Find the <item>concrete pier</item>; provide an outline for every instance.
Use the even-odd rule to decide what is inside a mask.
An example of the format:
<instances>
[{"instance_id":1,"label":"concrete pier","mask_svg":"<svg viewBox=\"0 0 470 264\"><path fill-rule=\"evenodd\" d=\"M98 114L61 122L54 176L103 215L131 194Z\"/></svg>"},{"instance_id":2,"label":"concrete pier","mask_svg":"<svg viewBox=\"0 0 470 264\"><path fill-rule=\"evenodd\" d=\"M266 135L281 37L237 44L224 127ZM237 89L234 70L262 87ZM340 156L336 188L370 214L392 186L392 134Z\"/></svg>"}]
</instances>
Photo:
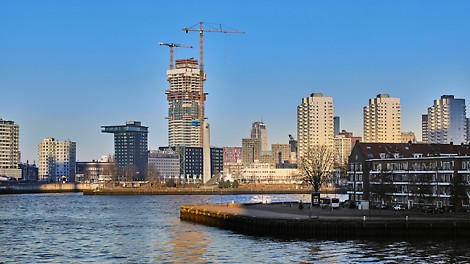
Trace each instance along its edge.
<instances>
[{"instance_id":1,"label":"concrete pier","mask_svg":"<svg viewBox=\"0 0 470 264\"><path fill-rule=\"evenodd\" d=\"M333 211L316 208L309 210L306 204L303 210L299 210L296 203L283 203L279 204L236 204L214 205L185 205L180 208L180 216L181 220L227 229L250 235L278 237L292 239L296 238L307 239L396 239L404 240L428 239L467 239L470 235L470 219L468 214L447 213L440 215L422 213L417 211L397 212L390 210L382 210L364 211L343 208Z\"/></svg>"}]
</instances>

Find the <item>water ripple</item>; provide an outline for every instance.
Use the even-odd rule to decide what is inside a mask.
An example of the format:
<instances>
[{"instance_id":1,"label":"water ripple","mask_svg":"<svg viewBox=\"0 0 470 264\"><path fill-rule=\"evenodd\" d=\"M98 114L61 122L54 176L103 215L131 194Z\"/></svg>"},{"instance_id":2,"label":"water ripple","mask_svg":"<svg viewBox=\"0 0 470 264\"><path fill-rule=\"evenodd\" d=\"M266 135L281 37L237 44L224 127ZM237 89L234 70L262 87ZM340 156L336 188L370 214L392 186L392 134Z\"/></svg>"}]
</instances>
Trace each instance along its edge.
<instances>
[{"instance_id":1,"label":"water ripple","mask_svg":"<svg viewBox=\"0 0 470 264\"><path fill-rule=\"evenodd\" d=\"M225 230L179 221L179 208L182 204L207 203L248 202L255 200L284 201L308 200L307 196L279 195L175 196L84 196L80 194L35 194L33 195L6 195L0 196L2 207L0 214L0 263L466 263L470 262L469 243L438 242L374 242L350 240L346 241L297 241L252 237Z\"/></svg>"}]
</instances>

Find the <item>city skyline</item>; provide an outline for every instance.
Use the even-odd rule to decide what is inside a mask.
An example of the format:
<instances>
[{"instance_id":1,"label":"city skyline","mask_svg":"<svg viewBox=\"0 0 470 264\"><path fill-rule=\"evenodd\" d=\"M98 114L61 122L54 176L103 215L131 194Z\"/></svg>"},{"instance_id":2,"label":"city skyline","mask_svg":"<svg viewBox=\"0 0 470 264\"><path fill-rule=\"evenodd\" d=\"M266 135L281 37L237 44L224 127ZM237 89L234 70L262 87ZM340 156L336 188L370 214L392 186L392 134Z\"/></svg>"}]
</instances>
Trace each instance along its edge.
<instances>
[{"instance_id":1,"label":"city skyline","mask_svg":"<svg viewBox=\"0 0 470 264\"><path fill-rule=\"evenodd\" d=\"M117 1L111 5L105 2L92 3L49 1L39 3L24 1L0 3L0 69L0 85L4 99L0 113L0 118L13 121L20 126L20 148L23 162L37 160L37 144L47 136L77 142L77 161L91 160L114 152L109 138L101 134L100 127L137 119L149 127L149 149L167 145L167 105L164 92L168 87L166 72L168 68L168 49L157 46L160 41L188 44L198 48L197 34L186 34L180 29L205 21L217 22L247 32L242 35L207 34L205 41L205 71L208 75L204 90L209 93L206 104L206 115L211 126L211 144L217 146L241 146L242 138L250 137L248 130L253 121L262 119L269 129L269 143L288 143L288 134L296 135L296 108L301 99L312 93L322 93L333 97L335 116L341 117L341 128L362 136L362 111L369 98L383 93L401 99L402 115L402 131L413 131L421 140L421 117L434 100L447 93L468 100L470 96L470 52L467 47L470 43L470 4L461 0L450 3L428 2L382 2L364 1L362 6L344 1L339 5L305 1L296 6L281 2L257 3L242 2L206 5L184 2L188 9L176 9L169 3ZM198 58L197 49L175 49L175 59Z\"/></svg>"}]
</instances>

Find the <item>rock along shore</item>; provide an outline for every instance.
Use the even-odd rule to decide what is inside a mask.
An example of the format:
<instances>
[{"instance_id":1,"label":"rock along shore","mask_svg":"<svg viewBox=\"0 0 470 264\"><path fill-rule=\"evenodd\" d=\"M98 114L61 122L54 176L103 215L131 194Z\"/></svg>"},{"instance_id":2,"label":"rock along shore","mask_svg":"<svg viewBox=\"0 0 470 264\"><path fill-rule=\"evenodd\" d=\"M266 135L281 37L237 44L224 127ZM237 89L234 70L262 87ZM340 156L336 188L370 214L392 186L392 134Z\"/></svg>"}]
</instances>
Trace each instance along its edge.
<instances>
[{"instance_id":1,"label":"rock along shore","mask_svg":"<svg viewBox=\"0 0 470 264\"><path fill-rule=\"evenodd\" d=\"M298 203L290 203L260 204L218 204L196 205L185 205L180 207L180 220L227 229L250 235L278 237L288 239L370 239L383 240L381 239L418 240L424 239L429 240L466 239L470 238L470 215L466 213L429 214L411 210L402 212L396 212L392 210L369 210L365 211L353 209L343 208L333 210L316 208L309 209L309 205L305 203L303 211L298 208Z\"/></svg>"}]
</instances>

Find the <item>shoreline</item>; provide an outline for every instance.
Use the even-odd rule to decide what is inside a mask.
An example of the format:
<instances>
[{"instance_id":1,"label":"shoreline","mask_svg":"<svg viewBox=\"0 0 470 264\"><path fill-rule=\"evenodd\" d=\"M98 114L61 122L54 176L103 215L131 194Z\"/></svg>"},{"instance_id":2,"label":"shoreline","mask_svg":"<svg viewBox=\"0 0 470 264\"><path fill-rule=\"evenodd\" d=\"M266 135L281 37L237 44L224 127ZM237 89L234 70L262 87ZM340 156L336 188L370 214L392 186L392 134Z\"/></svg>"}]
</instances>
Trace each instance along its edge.
<instances>
[{"instance_id":1,"label":"shoreline","mask_svg":"<svg viewBox=\"0 0 470 264\"><path fill-rule=\"evenodd\" d=\"M61 193L80 192L86 195L227 195L250 194L310 194L311 190L306 188L304 189L291 186L245 186L238 188L215 188L202 187L198 188L194 187L171 187L149 186L133 186L125 187L97 184L67 183L34 183L32 184L16 184L0 185L0 195L5 194L23 194L46 193Z\"/></svg>"},{"instance_id":2,"label":"shoreline","mask_svg":"<svg viewBox=\"0 0 470 264\"><path fill-rule=\"evenodd\" d=\"M224 204L185 205L180 207L180 220L221 228L248 235L273 237L285 239L362 239L379 240L383 239L390 240L458 240L467 239L470 235L470 214L460 213L429 214L413 210L402 212L398 212L391 210L362 210L343 208L332 210L315 207L309 210L307 203L304 210L297 209L298 202L285 203L261 204Z\"/></svg>"}]
</instances>

